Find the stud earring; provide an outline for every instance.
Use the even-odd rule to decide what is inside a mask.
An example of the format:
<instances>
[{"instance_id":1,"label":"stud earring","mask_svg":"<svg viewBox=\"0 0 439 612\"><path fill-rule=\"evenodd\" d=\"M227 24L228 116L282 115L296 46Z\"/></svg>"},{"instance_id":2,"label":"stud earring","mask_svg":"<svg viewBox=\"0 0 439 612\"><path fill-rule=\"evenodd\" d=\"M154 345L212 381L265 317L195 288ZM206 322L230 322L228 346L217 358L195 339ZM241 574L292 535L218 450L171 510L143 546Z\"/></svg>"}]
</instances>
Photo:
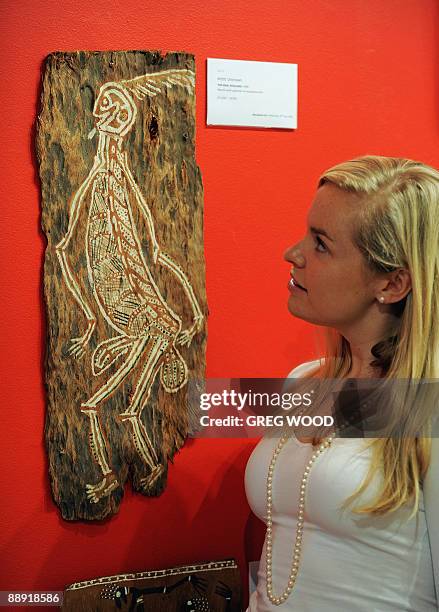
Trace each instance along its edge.
<instances>
[{"instance_id":1,"label":"stud earring","mask_svg":"<svg viewBox=\"0 0 439 612\"><path fill-rule=\"evenodd\" d=\"M379 298L379 302L382 303L384 303L385 299L384 296L380 296Z\"/></svg>"}]
</instances>

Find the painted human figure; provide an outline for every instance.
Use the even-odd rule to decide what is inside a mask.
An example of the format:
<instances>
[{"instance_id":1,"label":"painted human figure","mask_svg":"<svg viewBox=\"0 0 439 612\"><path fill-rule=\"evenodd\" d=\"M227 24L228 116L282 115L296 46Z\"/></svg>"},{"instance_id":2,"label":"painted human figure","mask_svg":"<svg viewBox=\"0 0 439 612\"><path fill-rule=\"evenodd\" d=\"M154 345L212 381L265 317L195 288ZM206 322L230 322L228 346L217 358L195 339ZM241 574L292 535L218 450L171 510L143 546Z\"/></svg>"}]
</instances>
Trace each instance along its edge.
<instances>
[{"instance_id":1,"label":"painted human figure","mask_svg":"<svg viewBox=\"0 0 439 612\"><path fill-rule=\"evenodd\" d=\"M117 334L100 342L92 355L92 371L94 376L100 376L117 361L120 365L94 394L82 403L81 410L88 417L90 425L90 444L93 456L104 476L97 484L87 484L87 495L90 501L96 503L120 485L110 463L110 454L100 419L99 412L102 402L109 397L135 368L138 373L133 376L133 390L129 403L119 417L128 424L134 446L149 470L148 475L139 482L146 492L165 470L140 416L149 398L151 386L158 375L165 390L172 394L187 384L187 366L177 347L190 344L195 334L202 330L203 316L187 275L160 247L156 239L152 215L131 172L127 153L124 149L125 138L134 125L137 112L135 100L157 95L166 87L181 86L193 88L193 73L188 70L169 70L119 82L107 82L101 87L94 106L95 127L90 136L98 133L98 145L92 169L72 200L67 232L56 248L65 282L87 318L87 328L82 336L72 339L68 352L76 358L82 358L100 315ZM143 252L133 214L134 207L140 210L147 222L153 262L166 267L173 273L187 296L193 311L193 325L182 331L182 321L166 302L155 283ZM93 308L81 292L68 260L68 249L83 206L88 212L86 235L79 238L84 241L88 276L94 299Z\"/></svg>"}]
</instances>

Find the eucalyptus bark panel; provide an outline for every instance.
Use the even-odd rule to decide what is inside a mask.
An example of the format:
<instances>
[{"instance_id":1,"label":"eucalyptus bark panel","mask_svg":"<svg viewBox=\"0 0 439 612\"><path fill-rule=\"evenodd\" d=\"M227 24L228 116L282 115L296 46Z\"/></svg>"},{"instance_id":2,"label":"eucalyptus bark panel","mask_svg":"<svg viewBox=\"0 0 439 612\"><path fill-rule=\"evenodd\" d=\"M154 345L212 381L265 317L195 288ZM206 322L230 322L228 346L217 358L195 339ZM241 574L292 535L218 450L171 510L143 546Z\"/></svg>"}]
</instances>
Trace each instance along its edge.
<instances>
[{"instance_id":1,"label":"eucalyptus bark panel","mask_svg":"<svg viewBox=\"0 0 439 612\"><path fill-rule=\"evenodd\" d=\"M47 239L44 269L44 290L47 318L45 373L47 393L47 410L45 432L53 497L64 519L101 519L118 511L127 479L131 477L134 488L145 495L160 495L166 484L167 462L183 444L188 432L188 382L172 393L162 383L166 366L160 366L148 388L150 393L138 419L123 420L120 415L129 410L141 380L151 337L166 338L168 358L179 354L187 368L187 380L204 378L207 310L203 242L203 191L200 171L195 160L195 95L188 76L195 72L193 55L142 51L122 52L81 52L51 54L46 60L36 142L42 197L42 227ZM161 334L156 325L159 306L150 306L141 298L149 288L139 280L145 265L161 300L181 321L180 331ZM151 469L139 450L144 430L164 468L159 477L148 485ZM194 326L194 304L183 285L181 271L189 283L202 316L189 345L180 345L181 333ZM83 336L89 323L81 301L91 310L96 324L81 356L71 354L79 345L71 340ZM110 129L123 129L125 96L135 103L134 120L126 134L107 137ZM124 367L129 370L106 398L93 407L83 405L101 392L110 378L116 379ZM114 154L103 155L104 167L94 174L99 144L116 142ZM93 491L94 501L87 494L87 484L94 488L104 477L107 483L118 484L106 495ZM106 95L108 106L120 111L116 119L107 125L102 104ZM152 86L142 76L165 73L168 84L152 80ZM126 364L136 345L140 347L130 370ZM104 459L95 448L100 439L107 453ZM105 93L105 83L116 83L115 93ZM93 411L100 425L93 435ZM183 377L183 364L178 365L175 377ZM115 478L104 474L106 462ZM130 174L141 196L129 181ZM159 258L153 246L159 244Z\"/></svg>"}]
</instances>

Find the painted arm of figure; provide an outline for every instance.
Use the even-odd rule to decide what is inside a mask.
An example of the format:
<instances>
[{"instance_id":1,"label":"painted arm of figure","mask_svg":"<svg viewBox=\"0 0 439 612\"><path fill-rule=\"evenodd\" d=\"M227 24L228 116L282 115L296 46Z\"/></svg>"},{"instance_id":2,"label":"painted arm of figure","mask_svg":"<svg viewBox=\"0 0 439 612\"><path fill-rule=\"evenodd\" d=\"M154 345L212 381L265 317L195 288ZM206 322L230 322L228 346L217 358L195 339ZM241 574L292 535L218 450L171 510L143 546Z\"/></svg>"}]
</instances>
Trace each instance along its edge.
<instances>
[{"instance_id":1,"label":"painted arm of figure","mask_svg":"<svg viewBox=\"0 0 439 612\"><path fill-rule=\"evenodd\" d=\"M194 92L195 80L195 73L189 69L171 69L138 76L132 79L123 80L120 82L126 90L138 100L142 100L146 97L155 97L160 94L175 86L184 88L190 93ZM120 155L119 160L123 165L131 187L135 192L138 202L147 222L150 233L153 252L153 262L157 263L160 249L155 236L155 232L153 220L151 213L132 175L127 162L127 152L122 156Z\"/></svg>"},{"instance_id":2,"label":"painted arm of figure","mask_svg":"<svg viewBox=\"0 0 439 612\"><path fill-rule=\"evenodd\" d=\"M68 352L76 358L82 358L85 348L94 330L96 323L96 319L88 303L81 294L80 289L73 275L66 252L78 221L85 194L100 168L101 162L96 157L94 165L88 176L75 195L71 205L67 232L61 241L57 244L55 248L60 264L63 276L68 288L85 314L87 321L87 328L85 332L82 336L76 338L72 338Z\"/></svg>"},{"instance_id":3,"label":"painted arm of figure","mask_svg":"<svg viewBox=\"0 0 439 612\"><path fill-rule=\"evenodd\" d=\"M175 263L170 256L160 251L158 260L160 264L165 266L174 273L182 285L191 305L193 312L193 325L180 333L177 338L176 343L180 345L190 345L191 342L195 334L200 332L203 326L204 317L195 295L192 287L185 273L178 264Z\"/></svg>"},{"instance_id":4,"label":"painted arm of figure","mask_svg":"<svg viewBox=\"0 0 439 612\"><path fill-rule=\"evenodd\" d=\"M189 281L183 270L174 262L170 256L160 251L160 248L155 236L154 222L149 208L146 203L132 175L127 162L126 153L124 158L119 160L124 164L124 170L128 179L131 188L135 193L139 207L147 222L153 249L153 261L165 266L175 274L182 285L189 300L193 311L194 319L193 325L180 333L177 339L177 344L189 346L195 334L201 331L204 318L199 305Z\"/></svg>"},{"instance_id":5,"label":"painted arm of figure","mask_svg":"<svg viewBox=\"0 0 439 612\"><path fill-rule=\"evenodd\" d=\"M139 207L147 223L148 229L149 230L153 253L153 262L157 264L160 249L155 234L154 223L151 212L143 197L143 196L132 175L127 160L127 153L125 152L122 159L118 159L123 165L125 173L128 179L131 188L136 196Z\"/></svg>"}]
</instances>

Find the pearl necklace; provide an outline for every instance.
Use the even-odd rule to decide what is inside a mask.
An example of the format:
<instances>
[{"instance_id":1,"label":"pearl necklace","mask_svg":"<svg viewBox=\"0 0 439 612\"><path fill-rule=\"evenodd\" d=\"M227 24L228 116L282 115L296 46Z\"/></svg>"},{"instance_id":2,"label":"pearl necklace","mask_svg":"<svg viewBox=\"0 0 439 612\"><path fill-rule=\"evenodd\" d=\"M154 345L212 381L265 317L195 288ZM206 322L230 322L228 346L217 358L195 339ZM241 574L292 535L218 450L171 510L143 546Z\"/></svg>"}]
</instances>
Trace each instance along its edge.
<instances>
[{"instance_id":1,"label":"pearl necklace","mask_svg":"<svg viewBox=\"0 0 439 612\"><path fill-rule=\"evenodd\" d=\"M319 455L332 445L333 436L328 437L325 441L321 443L308 462L304 471L301 483L298 510L298 519L296 529L296 535L291 568L287 585L283 593L279 596L274 596L272 581L272 555L273 547L272 524L272 487L274 470L277 458L282 448L290 437L284 434L281 438L274 452L269 466L267 480L267 533L266 556L266 575L267 573L266 585L267 595L272 604L277 605L284 603L289 596L295 584L298 572L301 553L305 505L305 496L309 473L313 464Z\"/></svg>"}]
</instances>

